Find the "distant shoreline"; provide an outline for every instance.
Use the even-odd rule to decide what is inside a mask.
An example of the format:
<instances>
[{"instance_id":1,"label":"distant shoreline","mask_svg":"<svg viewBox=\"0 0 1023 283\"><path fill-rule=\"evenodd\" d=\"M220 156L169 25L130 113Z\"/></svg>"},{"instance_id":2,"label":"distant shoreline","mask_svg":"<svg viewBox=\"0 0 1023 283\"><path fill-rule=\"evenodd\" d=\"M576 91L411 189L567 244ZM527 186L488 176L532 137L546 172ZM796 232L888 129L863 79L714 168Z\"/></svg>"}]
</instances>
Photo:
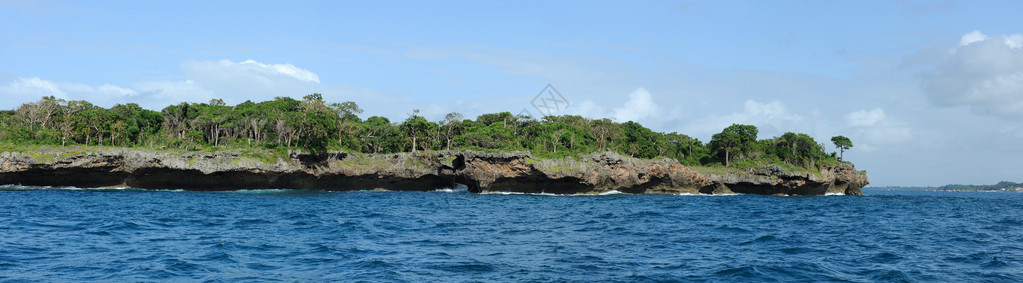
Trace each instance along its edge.
<instances>
[{"instance_id":1,"label":"distant shoreline","mask_svg":"<svg viewBox=\"0 0 1023 283\"><path fill-rule=\"evenodd\" d=\"M970 185L952 184L934 187L914 186L888 186L868 187L862 188L865 190L890 190L913 191L937 191L960 192L1023 192L1023 183L1017 183L1006 181L1002 181L992 185Z\"/></svg>"}]
</instances>

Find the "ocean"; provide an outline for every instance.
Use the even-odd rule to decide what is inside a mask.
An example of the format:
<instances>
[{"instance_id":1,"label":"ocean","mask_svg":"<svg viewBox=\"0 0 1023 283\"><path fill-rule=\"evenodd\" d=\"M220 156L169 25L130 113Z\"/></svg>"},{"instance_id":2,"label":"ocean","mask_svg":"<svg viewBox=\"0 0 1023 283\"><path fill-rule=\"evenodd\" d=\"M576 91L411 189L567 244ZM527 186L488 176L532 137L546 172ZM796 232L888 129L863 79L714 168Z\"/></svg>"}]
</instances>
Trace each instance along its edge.
<instances>
[{"instance_id":1,"label":"ocean","mask_svg":"<svg viewBox=\"0 0 1023 283\"><path fill-rule=\"evenodd\" d=\"M950 192L866 191L867 196L635 195L566 196L506 194L474 194L462 191L411 192L258 190L227 192L210 192L30 187L8 185L0 187L0 281L400 281L428 282L445 281L710 281L733 282L766 281L889 281L1023 282L1023 194Z\"/></svg>"}]
</instances>

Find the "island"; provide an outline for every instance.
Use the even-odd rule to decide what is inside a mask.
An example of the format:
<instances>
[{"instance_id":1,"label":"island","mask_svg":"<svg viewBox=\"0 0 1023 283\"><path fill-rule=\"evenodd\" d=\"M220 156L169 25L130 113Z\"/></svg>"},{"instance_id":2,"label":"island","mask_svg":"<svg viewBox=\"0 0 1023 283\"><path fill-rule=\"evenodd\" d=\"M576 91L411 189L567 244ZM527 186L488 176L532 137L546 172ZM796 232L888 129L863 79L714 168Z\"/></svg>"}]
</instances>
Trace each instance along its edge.
<instances>
[{"instance_id":1,"label":"island","mask_svg":"<svg viewBox=\"0 0 1023 283\"><path fill-rule=\"evenodd\" d=\"M934 188L929 188L930 190L939 191L964 191L987 192L1023 192L1023 182L1019 183L1008 181L1002 181L992 185L975 185L953 184L949 184Z\"/></svg>"},{"instance_id":2,"label":"island","mask_svg":"<svg viewBox=\"0 0 1023 283\"><path fill-rule=\"evenodd\" d=\"M41 186L112 187L199 190L287 189L343 191L358 190L426 191L465 186L472 193L496 193L598 194L607 193L817 195L835 194L860 195L869 181L865 173L833 152L829 154L809 135L792 133L759 141L755 126L732 124L705 144L684 134L655 132L635 122L618 123L607 119L590 119L578 116L546 116L539 120L506 112L480 115L473 121L453 112L439 122L427 121L415 109L403 123L392 123L385 117L358 118L361 111L354 102L326 103L315 93L299 101L282 96L273 101L226 106L222 101L174 104L157 113L132 104L103 108L81 101L65 101L48 96L13 111L0 111L0 183ZM839 136L831 139L842 152L852 147L850 139Z\"/></svg>"}]
</instances>

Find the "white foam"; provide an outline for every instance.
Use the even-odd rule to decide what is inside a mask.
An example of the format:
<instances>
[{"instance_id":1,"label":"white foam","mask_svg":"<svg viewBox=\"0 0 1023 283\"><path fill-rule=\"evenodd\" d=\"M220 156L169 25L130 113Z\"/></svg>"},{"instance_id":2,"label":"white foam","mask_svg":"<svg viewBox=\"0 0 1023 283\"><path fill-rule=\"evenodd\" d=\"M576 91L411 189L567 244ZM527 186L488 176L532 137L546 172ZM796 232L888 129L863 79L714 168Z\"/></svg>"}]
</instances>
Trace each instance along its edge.
<instances>
[{"instance_id":1,"label":"white foam","mask_svg":"<svg viewBox=\"0 0 1023 283\"><path fill-rule=\"evenodd\" d=\"M443 192L447 193L464 192L468 192L468 188L466 185L458 184L455 187L451 188L444 188L430 191L433 192Z\"/></svg>"},{"instance_id":2,"label":"white foam","mask_svg":"<svg viewBox=\"0 0 1023 283\"><path fill-rule=\"evenodd\" d=\"M549 193L533 193L513 192L483 192L479 194L498 195L527 195L548 196L576 196L574 195L564 195Z\"/></svg>"},{"instance_id":3,"label":"white foam","mask_svg":"<svg viewBox=\"0 0 1023 283\"><path fill-rule=\"evenodd\" d=\"M25 186L13 184L7 184L5 185L0 185L0 190L11 191L17 191L34 190L42 188L40 187Z\"/></svg>"},{"instance_id":4,"label":"white foam","mask_svg":"<svg viewBox=\"0 0 1023 283\"><path fill-rule=\"evenodd\" d=\"M136 190L136 188L126 187L109 187L107 188L93 188L96 190L113 190L117 191L130 190Z\"/></svg>"},{"instance_id":5,"label":"white foam","mask_svg":"<svg viewBox=\"0 0 1023 283\"><path fill-rule=\"evenodd\" d=\"M842 193L826 193L823 195L828 196L843 196L846 194Z\"/></svg>"},{"instance_id":6,"label":"white foam","mask_svg":"<svg viewBox=\"0 0 1023 283\"><path fill-rule=\"evenodd\" d=\"M738 193L722 194L707 194L699 193L695 194L689 193L680 193L679 196L698 196L709 197L730 196L734 196L743 195Z\"/></svg>"},{"instance_id":7,"label":"white foam","mask_svg":"<svg viewBox=\"0 0 1023 283\"><path fill-rule=\"evenodd\" d=\"M479 194L492 195L528 195L528 193L516 192L482 192Z\"/></svg>"},{"instance_id":8,"label":"white foam","mask_svg":"<svg viewBox=\"0 0 1023 283\"><path fill-rule=\"evenodd\" d=\"M622 192L615 190L610 191L598 194L559 194L540 192L542 193L535 193L513 192L482 192L479 194L492 195L521 195L544 196L569 197L586 197L601 196L623 194L627 194Z\"/></svg>"},{"instance_id":9,"label":"white foam","mask_svg":"<svg viewBox=\"0 0 1023 283\"><path fill-rule=\"evenodd\" d=\"M227 192L231 193L254 194L267 194L287 192L293 191L295 190L289 189L241 189L243 190L228 191L224 191Z\"/></svg>"}]
</instances>

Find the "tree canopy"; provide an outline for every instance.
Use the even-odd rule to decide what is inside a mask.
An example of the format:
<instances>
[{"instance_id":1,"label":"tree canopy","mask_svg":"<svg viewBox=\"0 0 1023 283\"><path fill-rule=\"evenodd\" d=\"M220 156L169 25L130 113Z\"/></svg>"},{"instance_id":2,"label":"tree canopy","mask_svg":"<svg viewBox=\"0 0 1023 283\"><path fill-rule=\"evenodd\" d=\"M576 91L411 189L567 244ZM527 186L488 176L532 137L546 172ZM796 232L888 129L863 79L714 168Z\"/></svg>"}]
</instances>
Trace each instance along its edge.
<instances>
[{"instance_id":1,"label":"tree canopy","mask_svg":"<svg viewBox=\"0 0 1023 283\"><path fill-rule=\"evenodd\" d=\"M371 116L363 120L358 116L364 111L353 101L333 103L324 100L322 94L314 93L297 100L285 96L262 102L247 101L231 107L218 98L206 103L181 103L165 107L159 112L144 109L135 104L119 104L109 108L99 107L85 101L69 101L49 96L10 111L0 111L0 143L21 145L88 145L199 150L223 148L302 149L316 151L330 150L370 153L415 152L425 150L466 149L491 151L527 150L540 157L562 157L601 151L612 151L639 158L670 158L686 165L705 165L744 166L767 163L783 163L805 168L813 168L838 160L823 152L823 146L806 134L789 133L766 140L758 140L758 129L751 125L734 124L715 134L707 144L685 134L656 132L632 120L620 123L609 119L591 119L576 115L548 116L537 119L505 112L484 114L469 120L458 113L449 113L440 121L430 121L414 110L402 121L392 121L385 117ZM846 137L837 136L831 140L843 151L853 147Z\"/></svg>"},{"instance_id":2,"label":"tree canopy","mask_svg":"<svg viewBox=\"0 0 1023 283\"><path fill-rule=\"evenodd\" d=\"M731 153L735 152L744 155L749 153L751 149L751 143L756 141L758 130L755 126L749 125L733 124L726 128L720 133L713 135L710 144L712 151L720 153L724 155L725 166L730 165Z\"/></svg>"},{"instance_id":3,"label":"tree canopy","mask_svg":"<svg viewBox=\"0 0 1023 283\"><path fill-rule=\"evenodd\" d=\"M844 151L849 149L853 147L853 145L850 139L846 137L842 136L835 136L831 138L831 140L835 146L840 149L840 160L844 160Z\"/></svg>"}]
</instances>

